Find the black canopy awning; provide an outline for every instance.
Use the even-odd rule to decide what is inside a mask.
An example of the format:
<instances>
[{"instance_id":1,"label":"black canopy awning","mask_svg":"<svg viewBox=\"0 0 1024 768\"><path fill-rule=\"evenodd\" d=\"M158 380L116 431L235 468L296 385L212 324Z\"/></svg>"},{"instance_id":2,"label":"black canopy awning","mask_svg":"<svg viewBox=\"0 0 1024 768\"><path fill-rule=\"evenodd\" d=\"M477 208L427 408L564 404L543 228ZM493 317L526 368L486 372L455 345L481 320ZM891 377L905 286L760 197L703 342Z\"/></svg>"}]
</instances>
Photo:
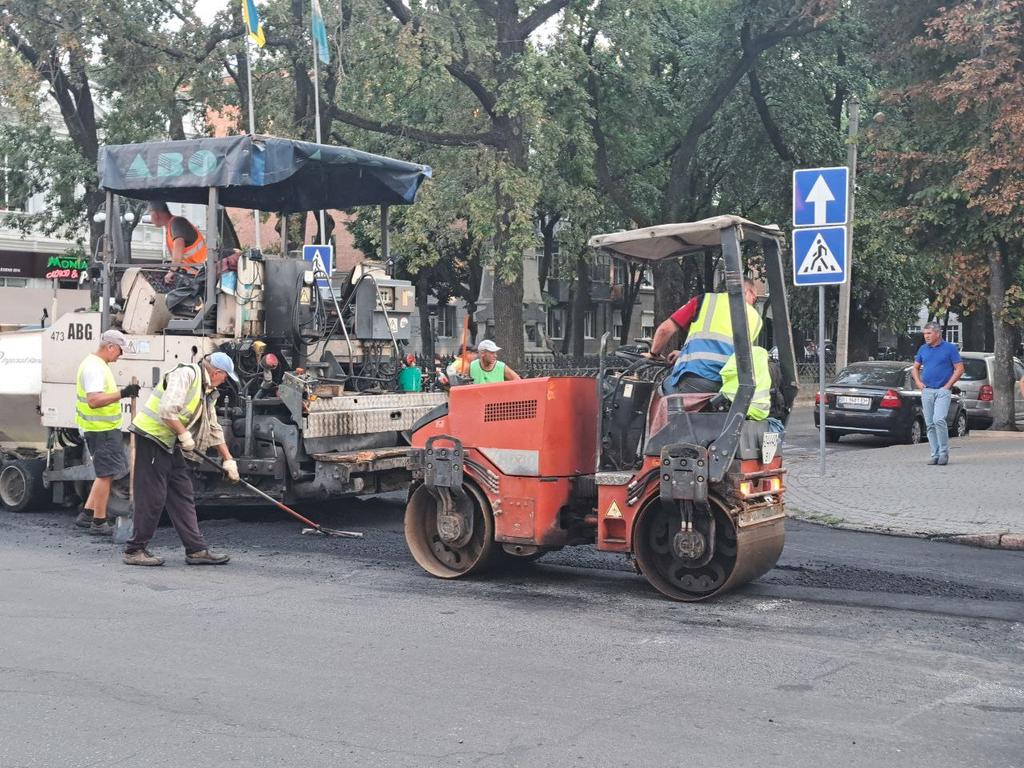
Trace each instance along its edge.
<instances>
[{"instance_id":1,"label":"black canopy awning","mask_svg":"<svg viewBox=\"0 0 1024 768\"><path fill-rule=\"evenodd\" d=\"M340 209L365 205L400 205L413 203L422 181L432 175L429 167L346 148L258 135L106 146L101 148L98 163L101 188L126 197L170 202L207 204L209 187L218 187L218 201L222 206L291 213L327 208Z\"/></svg>"}]
</instances>

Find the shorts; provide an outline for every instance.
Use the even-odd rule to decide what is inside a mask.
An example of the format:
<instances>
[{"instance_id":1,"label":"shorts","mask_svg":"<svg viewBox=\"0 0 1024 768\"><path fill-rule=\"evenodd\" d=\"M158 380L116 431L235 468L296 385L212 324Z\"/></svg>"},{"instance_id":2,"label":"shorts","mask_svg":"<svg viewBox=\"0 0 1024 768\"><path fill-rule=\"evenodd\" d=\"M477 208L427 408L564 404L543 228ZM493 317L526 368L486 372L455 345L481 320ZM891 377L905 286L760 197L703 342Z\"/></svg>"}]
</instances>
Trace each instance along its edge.
<instances>
[{"instance_id":1,"label":"shorts","mask_svg":"<svg viewBox=\"0 0 1024 768\"><path fill-rule=\"evenodd\" d=\"M118 429L104 431L93 431L85 432L86 442L90 452L95 473L97 477L118 479L126 475L129 470L122 432Z\"/></svg>"}]
</instances>

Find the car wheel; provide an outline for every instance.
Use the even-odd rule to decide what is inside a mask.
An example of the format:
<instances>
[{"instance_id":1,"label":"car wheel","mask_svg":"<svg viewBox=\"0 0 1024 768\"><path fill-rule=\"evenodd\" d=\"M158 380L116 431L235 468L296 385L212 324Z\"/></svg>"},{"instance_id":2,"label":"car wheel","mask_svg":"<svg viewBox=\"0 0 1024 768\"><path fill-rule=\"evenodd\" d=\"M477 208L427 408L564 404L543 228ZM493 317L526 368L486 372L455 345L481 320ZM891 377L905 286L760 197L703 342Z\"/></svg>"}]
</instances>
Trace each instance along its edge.
<instances>
[{"instance_id":1,"label":"car wheel","mask_svg":"<svg viewBox=\"0 0 1024 768\"><path fill-rule=\"evenodd\" d=\"M956 437L964 437L968 435L969 431L969 427L967 415L965 411L961 410L958 415L954 423L952 433Z\"/></svg>"},{"instance_id":2,"label":"car wheel","mask_svg":"<svg viewBox=\"0 0 1024 768\"><path fill-rule=\"evenodd\" d=\"M827 443L838 443L842 434L839 431L831 429L826 428L825 433L825 439Z\"/></svg>"},{"instance_id":3,"label":"car wheel","mask_svg":"<svg viewBox=\"0 0 1024 768\"><path fill-rule=\"evenodd\" d=\"M927 438L927 434L925 426L921 419L915 418L912 422L904 437L905 444L918 444L924 442Z\"/></svg>"}]
</instances>

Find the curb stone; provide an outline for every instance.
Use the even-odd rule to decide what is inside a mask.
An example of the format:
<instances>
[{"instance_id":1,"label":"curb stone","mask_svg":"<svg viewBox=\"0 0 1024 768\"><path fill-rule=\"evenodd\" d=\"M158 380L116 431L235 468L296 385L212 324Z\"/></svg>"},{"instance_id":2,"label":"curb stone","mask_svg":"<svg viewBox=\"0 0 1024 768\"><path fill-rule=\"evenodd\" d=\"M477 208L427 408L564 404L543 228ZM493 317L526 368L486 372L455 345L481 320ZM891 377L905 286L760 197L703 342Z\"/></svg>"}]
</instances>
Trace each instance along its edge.
<instances>
[{"instance_id":1,"label":"curb stone","mask_svg":"<svg viewBox=\"0 0 1024 768\"><path fill-rule=\"evenodd\" d=\"M1011 551L1024 551L1024 534L1005 533L957 534L936 534L924 532L896 531L890 528L877 527L847 522L840 517L833 515L807 512L787 506L786 513L787 517L834 529L911 538L923 538L938 542L951 543L990 549L999 549Z\"/></svg>"}]
</instances>

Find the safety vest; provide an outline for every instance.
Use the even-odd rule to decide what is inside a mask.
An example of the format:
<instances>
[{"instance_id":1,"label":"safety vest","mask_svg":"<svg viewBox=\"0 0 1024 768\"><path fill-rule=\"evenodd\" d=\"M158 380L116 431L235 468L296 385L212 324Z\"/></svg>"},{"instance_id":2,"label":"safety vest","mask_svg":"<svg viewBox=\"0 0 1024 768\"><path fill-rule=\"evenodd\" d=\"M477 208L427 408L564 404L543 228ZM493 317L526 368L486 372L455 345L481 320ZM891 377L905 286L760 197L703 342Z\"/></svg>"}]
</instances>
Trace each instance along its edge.
<instances>
[{"instance_id":1,"label":"safety vest","mask_svg":"<svg viewBox=\"0 0 1024 768\"><path fill-rule=\"evenodd\" d=\"M473 361L470 366L470 376L475 384L504 382L505 363L496 360L494 367L490 371L484 370L478 359Z\"/></svg>"},{"instance_id":2,"label":"safety vest","mask_svg":"<svg viewBox=\"0 0 1024 768\"><path fill-rule=\"evenodd\" d=\"M190 246L185 246L182 256L183 269L190 274L196 274L201 266L205 265L207 258L206 240L201 232L188 222L193 228L197 236L195 242ZM169 253L173 253L173 241L171 233L171 222L168 222L165 231L166 244Z\"/></svg>"},{"instance_id":3,"label":"safety vest","mask_svg":"<svg viewBox=\"0 0 1024 768\"><path fill-rule=\"evenodd\" d=\"M761 347L756 346L752 348L753 362L753 374L755 390L747 412L747 417L753 420L758 421L768 418L771 408L771 375L767 350ZM731 355L721 370L721 374L723 382L720 392L733 401L738 390L739 383L736 356Z\"/></svg>"},{"instance_id":4,"label":"safety vest","mask_svg":"<svg viewBox=\"0 0 1024 768\"><path fill-rule=\"evenodd\" d=\"M734 352L733 335L728 293L704 293L700 311L690 327L690 331L667 382L668 386L674 387L684 373L691 373L713 381L721 381L721 368ZM754 308L744 302L751 343L755 342L761 330L761 319Z\"/></svg>"},{"instance_id":5,"label":"safety vest","mask_svg":"<svg viewBox=\"0 0 1024 768\"><path fill-rule=\"evenodd\" d=\"M83 374L87 362L92 358L102 363L104 371L104 377L103 394L119 391L112 373L106 362L94 354L90 354L83 360L78 369L76 377L76 424L83 432L97 432L114 430L121 427L122 419L120 402L116 401L107 405L97 408L93 408L88 405L88 395L83 385Z\"/></svg>"},{"instance_id":6,"label":"safety vest","mask_svg":"<svg viewBox=\"0 0 1024 768\"><path fill-rule=\"evenodd\" d=\"M158 441L169 450L173 449L177 436L164 422L159 415L160 404L166 389L167 376L183 368L192 368L196 374L195 378L186 395L186 404L179 417L182 424L187 428L192 424L203 403L203 373L201 365L189 365L181 364L162 378L158 386L154 388L145 405L141 406L133 422L135 428Z\"/></svg>"}]
</instances>

